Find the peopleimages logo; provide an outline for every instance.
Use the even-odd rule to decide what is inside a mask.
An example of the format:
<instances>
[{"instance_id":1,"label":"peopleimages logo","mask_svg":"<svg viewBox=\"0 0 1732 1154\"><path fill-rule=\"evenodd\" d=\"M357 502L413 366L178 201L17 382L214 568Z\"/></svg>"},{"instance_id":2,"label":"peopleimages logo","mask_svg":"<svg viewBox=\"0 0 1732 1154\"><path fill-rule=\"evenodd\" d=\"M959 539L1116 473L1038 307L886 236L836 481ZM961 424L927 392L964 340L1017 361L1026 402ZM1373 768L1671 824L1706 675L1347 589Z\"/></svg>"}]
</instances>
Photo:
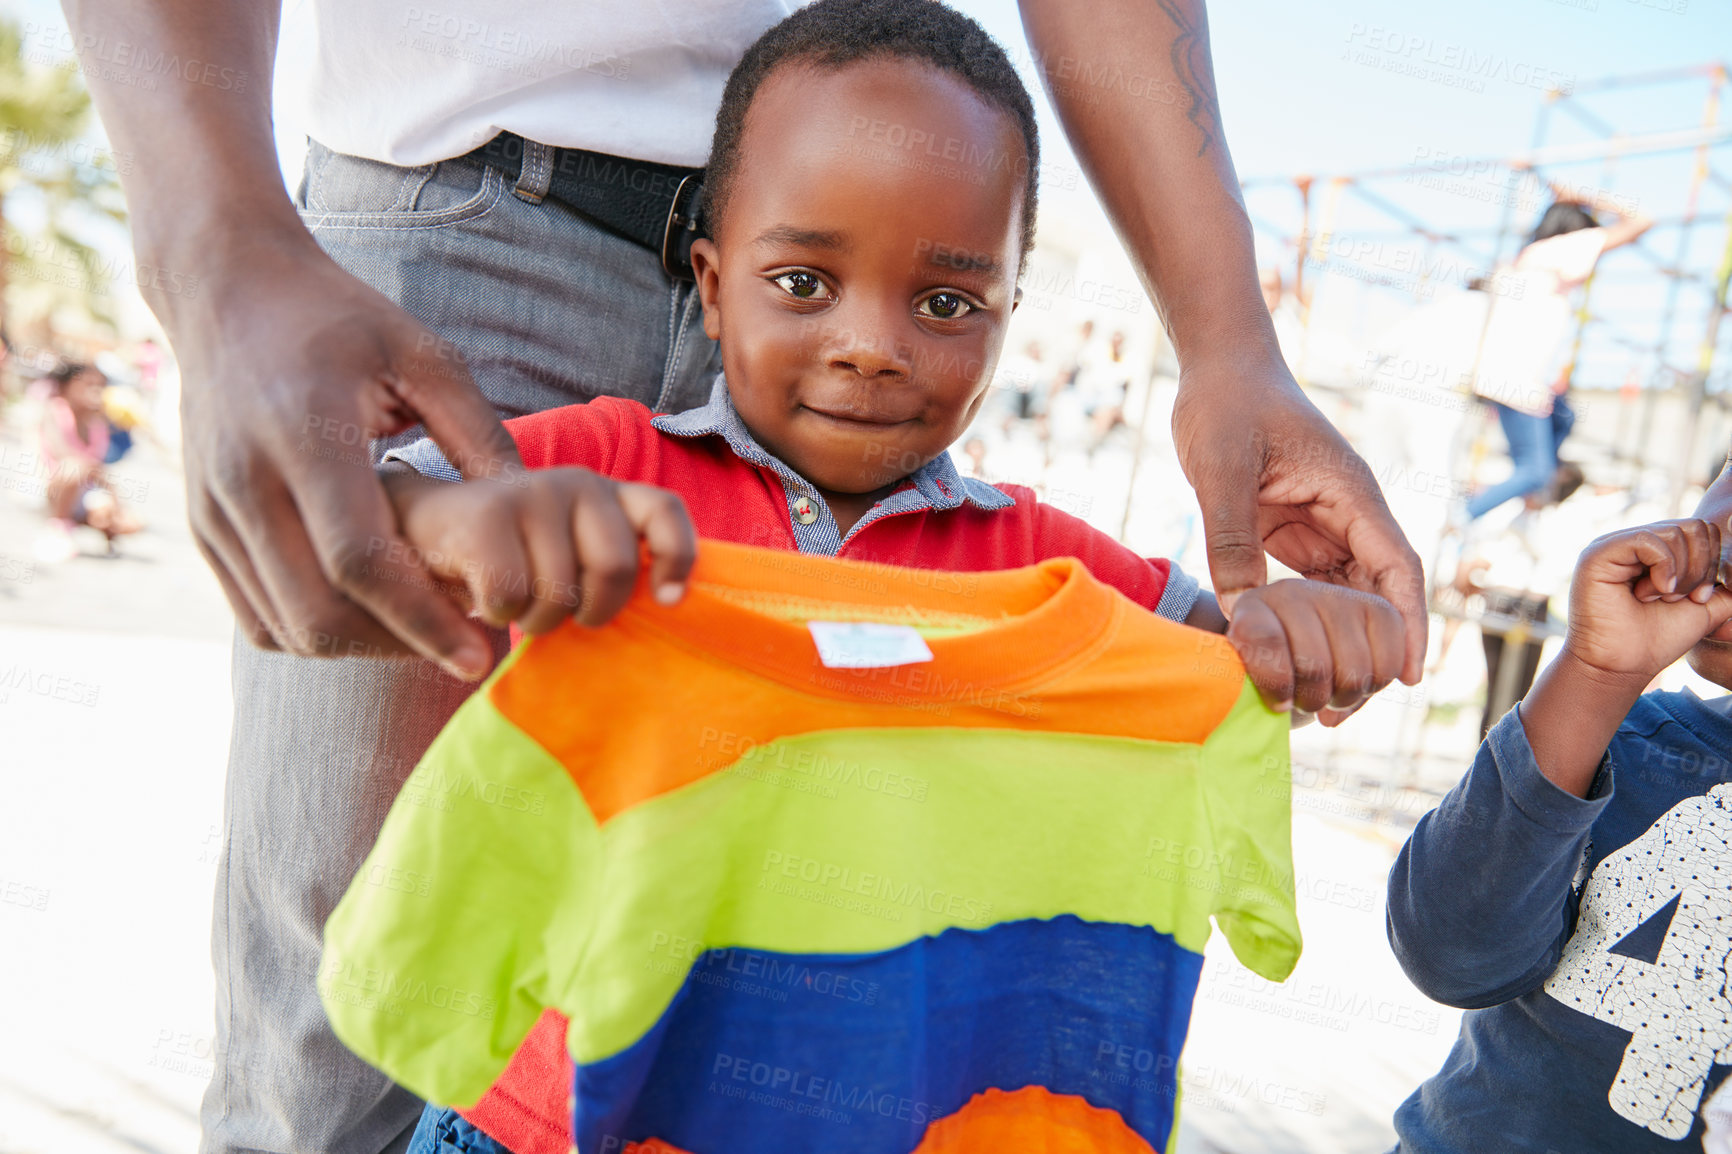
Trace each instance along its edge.
<instances>
[{"instance_id":1,"label":"peopleimages logo","mask_svg":"<svg viewBox=\"0 0 1732 1154\"><path fill-rule=\"evenodd\" d=\"M630 59L549 38L529 28L517 28L476 20L469 17L411 6L405 9L402 27L406 31L397 43L437 55L537 78L558 70L587 72L607 78L625 78L630 70Z\"/></svg>"},{"instance_id":2,"label":"peopleimages logo","mask_svg":"<svg viewBox=\"0 0 1732 1154\"><path fill-rule=\"evenodd\" d=\"M245 92L250 80L248 72L191 57L151 50L148 46L89 32L75 36L68 28L26 23L24 29L26 40L35 40L41 48L78 59L88 73L125 83L130 82L121 74L131 74L148 82L136 86L154 88L153 77L168 76L225 91Z\"/></svg>"},{"instance_id":3,"label":"peopleimages logo","mask_svg":"<svg viewBox=\"0 0 1732 1154\"><path fill-rule=\"evenodd\" d=\"M789 992L869 1006L877 1004L881 984L832 969L813 966L800 959L735 947L709 948L699 939L655 930L645 968L657 973L684 973L690 979L718 986L738 978L741 992L774 993L776 1001L787 1002Z\"/></svg>"},{"instance_id":4,"label":"peopleimages logo","mask_svg":"<svg viewBox=\"0 0 1732 1154\"><path fill-rule=\"evenodd\" d=\"M1003 171L1026 175L1029 163L1028 157L1020 150L1012 152L982 146L965 138L937 136L927 130L857 115L851 119L849 133L850 137L863 137L868 142L923 155L928 158L964 167L980 173Z\"/></svg>"},{"instance_id":5,"label":"peopleimages logo","mask_svg":"<svg viewBox=\"0 0 1732 1154\"><path fill-rule=\"evenodd\" d=\"M865 792L924 803L931 783L925 778L808 748L798 748L778 739L761 740L729 730L706 726L701 732L699 762L709 768L721 767L740 776L779 785L788 779L782 775L796 775L826 786L848 786ZM835 789L826 789L822 796L837 797Z\"/></svg>"},{"instance_id":6,"label":"peopleimages logo","mask_svg":"<svg viewBox=\"0 0 1732 1154\"><path fill-rule=\"evenodd\" d=\"M766 853L762 868L765 873L808 884L820 890L829 889L910 909L918 907L929 912L976 924L983 923L990 917L991 904L939 888L929 888L913 882L895 879L884 873L857 870L853 867L771 849Z\"/></svg>"},{"instance_id":7,"label":"peopleimages logo","mask_svg":"<svg viewBox=\"0 0 1732 1154\"><path fill-rule=\"evenodd\" d=\"M1352 22L1346 38L1350 46L1343 58L1360 64L1483 93L1486 81L1498 80L1524 87L1567 94L1574 90L1575 75L1491 51L1372 24Z\"/></svg>"},{"instance_id":8,"label":"peopleimages logo","mask_svg":"<svg viewBox=\"0 0 1732 1154\"><path fill-rule=\"evenodd\" d=\"M717 1054L712 1069L712 1088L725 1080L761 1088L771 1094L784 1095L792 1102L815 1103L904 1121L916 1126L924 1126L937 1116L937 1109L930 1103L885 1091L875 1091L869 1087L851 1084L811 1072L728 1054Z\"/></svg>"},{"instance_id":9,"label":"peopleimages logo","mask_svg":"<svg viewBox=\"0 0 1732 1154\"><path fill-rule=\"evenodd\" d=\"M83 140L65 140L33 135L21 129L10 128L0 131L0 158L27 171L49 172L56 163L110 170L122 175L130 175L132 168L132 153L119 154Z\"/></svg>"},{"instance_id":10,"label":"peopleimages logo","mask_svg":"<svg viewBox=\"0 0 1732 1154\"><path fill-rule=\"evenodd\" d=\"M14 692L61 701L76 705L97 706L101 687L66 673L39 669L23 664L15 663L0 670L0 705L6 704Z\"/></svg>"},{"instance_id":11,"label":"peopleimages logo","mask_svg":"<svg viewBox=\"0 0 1732 1154\"><path fill-rule=\"evenodd\" d=\"M1406 274L1420 281L1464 284L1471 280L1492 275L1492 270L1446 251L1434 251L1413 245L1375 241L1345 233L1323 233L1315 239L1306 253L1307 266L1321 270L1343 271L1342 264L1364 266L1396 274ZM1499 295L1521 297L1522 283L1513 280L1502 286Z\"/></svg>"},{"instance_id":12,"label":"peopleimages logo","mask_svg":"<svg viewBox=\"0 0 1732 1154\"><path fill-rule=\"evenodd\" d=\"M405 1002L415 1002L425 1006L488 1020L492 1019L497 1008L496 1000L478 992L397 974L394 970L363 966L338 960L328 963L319 981L320 988L327 998L340 1003L356 1005L395 1017L403 1015Z\"/></svg>"}]
</instances>

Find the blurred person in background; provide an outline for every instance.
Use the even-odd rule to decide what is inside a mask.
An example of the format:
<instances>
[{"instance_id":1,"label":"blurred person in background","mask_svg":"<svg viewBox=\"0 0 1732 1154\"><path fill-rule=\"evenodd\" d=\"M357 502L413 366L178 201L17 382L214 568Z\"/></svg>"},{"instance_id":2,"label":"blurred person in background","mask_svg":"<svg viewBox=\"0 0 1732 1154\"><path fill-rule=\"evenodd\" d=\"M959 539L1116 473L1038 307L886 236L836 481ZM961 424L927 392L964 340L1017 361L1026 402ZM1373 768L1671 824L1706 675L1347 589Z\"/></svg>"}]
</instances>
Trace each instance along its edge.
<instances>
[{"instance_id":1,"label":"blurred person in background","mask_svg":"<svg viewBox=\"0 0 1732 1154\"><path fill-rule=\"evenodd\" d=\"M1561 186L1552 184L1554 199L1511 266L1470 284L1471 297L1485 296L1488 311L1472 390L1495 410L1508 443L1512 465L1510 477L1469 495L1450 514L1450 529L1464 532L1450 589L1466 606L1468 597L1483 598L1479 624L1487 671L1486 700L1479 727L1482 739L1508 703L1498 692L1503 683L1519 698L1534 684L1549 627L1551 598L1567 586L1568 578L1536 543L1544 538L1532 520L1567 498L1584 483L1581 467L1558 454L1576 419L1567 398L1573 294L1586 282L1604 253L1635 241L1653 224L1647 217L1612 206L1618 223L1603 227L1586 205ZM1488 527L1481 519L1508 502L1523 501L1512 519ZM1440 667L1455 631L1448 627L1436 659ZM1509 661L1520 662L1515 670L1503 669Z\"/></svg>"},{"instance_id":2,"label":"blurred person in background","mask_svg":"<svg viewBox=\"0 0 1732 1154\"><path fill-rule=\"evenodd\" d=\"M1033 422L1038 438L1044 441L1048 434L1048 414L1056 376L1051 365L1045 360L1043 347L1038 340L1029 340L1021 353L1001 358L995 384L1001 398L1002 418L1001 431L1007 436L1016 422Z\"/></svg>"},{"instance_id":3,"label":"blurred person in background","mask_svg":"<svg viewBox=\"0 0 1732 1154\"><path fill-rule=\"evenodd\" d=\"M1474 551L1462 559L1449 586L1450 602L1472 615L1479 632L1486 668L1485 697L1479 730L1481 741L1509 705L1527 692L1536 679L1546 639L1553 635L1550 610L1553 599L1567 591L1570 574L1568 553L1538 548L1519 517L1495 532L1478 537ZM1452 618L1446 625L1433 669L1441 668L1460 620ZM1505 662L1516 662L1516 668L1505 671ZM1573 475L1579 485L1579 468Z\"/></svg>"},{"instance_id":4,"label":"blurred person in background","mask_svg":"<svg viewBox=\"0 0 1732 1154\"><path fill-rule=\"evenodd\" d=\"M1283 296L1283 280L1278 269L1273 266L1266 266L1260 270L1259 277L1260 288L1263 294L1266 309L1273 315L1282 302Z\"/></svg>"},{"instance_id":5,"label":"blurred person in background","mask_svg":"<svg viewBox=\"0 0 1732 1154\"><path fill-rule=\"evenodd\" d=\"M1097 451L1114 429L1124 423L1124 413L1133 371L1125 351L1126 337L1122 331L1115 330L1104 346L1084 347L1077 377L1079 394L1090 422L1091 438L1088 452L1091 456Z\"/></svg>"},{"instance_id":6,"label":"blurred person in background","mask_svg":"<svg viewBox=\"0 0 1732 1154\"><path fill-rule=\"evenodd\" d=\"M1283 356L1290 368L1296 368L1302 345L1304 327L1296 294L1289 294L1278 267L1271 265L1263 268L1260 273L1260 286Z\"/></svg>"},{"instance_id":7,"label":"blurred person in background","mask_svg":"<svg viewBox=\"0 0 1732 1154\"><path fill-rule=\"evenodd\" d=\"M46 480L46 508L50 521L35 549L37 559L47 562L68 560L79 552L73 537L74 526L85 525L104 534L110 554L116 552L116 538L136 532L140 526L115 494L103 467L110 461L111 427L103 405L107 378L92 366L77 362L66 362L45 375L51 390L43 406L40 428L40 444Z\"/></svg>"},{"instance_id":8,"label":"blurred person in background","mask_svg":"<svg viewBox=\"0 0 1732 1154\"><path fill-rule=\"evenodd\" d=\"M977 434L967 438L963 445L963 450L968 462L967 475L981 479L986 479L985 465L987 453L986 442Z\"/></svg>"},{"instance_id":9,"label":"blurred person in background","mask_svg":"<svg viewBox=\"0 0 1732 1154\"><path fill-rule=\"evenodd\" d=\"M131 386L111 384L104 391L103 410L109 425L110 440L108 450L104 457L104 464L113 464L124 458L132 449L136 434L143 431L147 418L147 403L139 390Z\"/></svg>"},{"instance_id":10,"label":"blurred person in background","mask_svg":"<svg viewBox=\"0 0 1732 1154\"><path fill-rule=\"evenodd\" d=\"M1607 252L1637 240L1653 223L1649 218L1602 198L1617 222L1602 226L1586 203L1554 183L1554 202L1546 209L1528 242L1508 269L1501 270L1483 284L1492 297L1473 390L1493 406L1508 443L1513 468L1509 477L1470 496L1455 518L1458 528L1511 500L1525 497L1533 508L1553 499L1560 463L1559 450L1575 422L1568 402L1570 331L1573 293L1590 278L1599 259Z\"/></svg>"},{"instance_id":11,"label":"blurred person in background","mask_svg":"<svg viewBox=\"0 0 1732 1154\"><path fill-rule=\"evenodd\" d=\"M140 341L132 352L132 359L138 375L138 388L147 400L154 398L166 358L164 352L154 339L147 337Z\"/></svg>"},{"instance_id":12,"label":"blurred person in background","mask_svg":"<svg viewBox=\"0 0 1732 1154\"><path fill-rule=\"evenodd\" d=\"M497 620L475 622L438 590L402 539L372 466L387 448L429 434L467 477L506 475L522 465L499 419L608 395L675 412L702 403L720 366L686 269L709 140L724 81L746 46L794 7L792 0L695 0L686 4L461 2L434 11L376 0L312 0L317 46L307 89L311 140L297 193L286 195L272 131L271 93L281 5L270 0L64 0L112 148L138 160L122 175L138 263L175 274L144 289L179 361L189 513L196 539L236 613L235 704L213 940L217 996L214 1074L201 1114L204 1154L254 1151L371 1154L405 1147L421 1104L348 1053L331 1034L315 989L321 927L375 838L391 800L424 749L506 645ZM1418 680L1427 630L1419 562L1355 454L1291 380L1257 291L1253 241L1219 119L1203 0L1022 0L1021 16L1035 60L1087 60L1101 75L1148 75L1151 87L1047 79L1062 127L1169 330L1182 371L1173 419L1174 448L1203 510L1213 581L1229 616L1239 594L1266 581L1265 548L1298 572L1388 596L1407 621L1407 682ZM120 43L131 60L204 62L198 77L148 77L114 57ZM839 336L831 355L840 363L865 354ZM369 659L395 655L422 656L436 666ZM190 277L198 294L168 291Z\"/></svg>"}]
</instances>

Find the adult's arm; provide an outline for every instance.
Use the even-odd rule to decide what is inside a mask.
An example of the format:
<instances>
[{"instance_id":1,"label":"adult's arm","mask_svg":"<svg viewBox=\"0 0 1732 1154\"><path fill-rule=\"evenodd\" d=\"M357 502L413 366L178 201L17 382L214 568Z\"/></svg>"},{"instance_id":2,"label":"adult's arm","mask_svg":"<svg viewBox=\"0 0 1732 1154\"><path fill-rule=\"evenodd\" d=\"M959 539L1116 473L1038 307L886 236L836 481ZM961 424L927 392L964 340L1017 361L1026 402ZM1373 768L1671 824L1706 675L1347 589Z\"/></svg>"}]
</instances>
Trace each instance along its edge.
<instances>
[{"instance_id":1,"label":"adult's arm","mask_svg":"<svg viewBox=\"0 0 1732 1154\"><path fill-rule=\"evenodd\" d=\"M280 176L271 123L270 90L280 11L274 0L64 0L91 92L123 171L142 292L169 336L183 372L182 416L189 515L200 550L215 571L244 631L256 644L314 656L422 653L460 674L478 676L491 660L484 632L439 592L402 544L389 504L367 457L367 440L422 424L467 475L497 474L518 464L511 441L450 347L391 302L342 270L321 251L297 216Z\"/></svg>"},{"instance_id":2,"label":"adult's arm","mask_svg":"<svg viewBox=\"0 0 1732 1154\"><path fill-rule=\"evenodd\" d=\"M1298 572L1382 595L1400 609L1407 632L1402 681L1417 683L1424 656L1427 620L1420 561L1395 522L1369 468L1299 390L1282 357L1258 284L1252 233L1227 148L1216 98L1203 0L1020 0L1023 23L1068 138L1116 228L1174 343L1182 374L1173 417L1175 448L1202 507L1212 579L1229 614L1238 593L1265 582L1264 549Z\"/></svg>"}]
</instances>

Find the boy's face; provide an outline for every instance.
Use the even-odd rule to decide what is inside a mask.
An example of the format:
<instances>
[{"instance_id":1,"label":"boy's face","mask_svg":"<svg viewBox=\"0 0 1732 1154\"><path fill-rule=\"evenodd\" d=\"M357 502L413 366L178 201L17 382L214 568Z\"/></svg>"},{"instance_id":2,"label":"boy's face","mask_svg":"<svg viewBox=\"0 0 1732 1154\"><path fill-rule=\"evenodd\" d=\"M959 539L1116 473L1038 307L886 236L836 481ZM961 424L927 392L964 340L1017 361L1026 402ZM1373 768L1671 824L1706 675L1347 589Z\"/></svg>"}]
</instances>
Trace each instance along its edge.
<instances>
[{"instance_id":1,"label":"boy's face","mask_svg":"<svg viewBox=\"0 0 1732 1154\"><path fill-rule=\"evenodd\" d=\"M1014 303L1026 154L1015 118L985 103L961 80L934 68L900 60L869 60L831 71L791 64L776 71L760 86L748 114L739 163L719 235L694 245L693 258L708 333L720 342L732 399L746 425L765 447L822 490L864 494L912 473L950 446L966 429L990 381Z\"/></svg>"},{"instance_id":2,"label":"boy's face","mask_svg":"<svg viewBox=\"0 0 1732 1154\"><path fill-rule=\"evenodd\" d=\"M1721 583L1732 584L1732 467L1723 470L1706 492L1696 508L1694 516L1718 525L1722 532ZM1689 650L1687 661L1699 675L1723 688L1732 689L1732 623L1727 623Z\"/></svg>"}]
</instances>

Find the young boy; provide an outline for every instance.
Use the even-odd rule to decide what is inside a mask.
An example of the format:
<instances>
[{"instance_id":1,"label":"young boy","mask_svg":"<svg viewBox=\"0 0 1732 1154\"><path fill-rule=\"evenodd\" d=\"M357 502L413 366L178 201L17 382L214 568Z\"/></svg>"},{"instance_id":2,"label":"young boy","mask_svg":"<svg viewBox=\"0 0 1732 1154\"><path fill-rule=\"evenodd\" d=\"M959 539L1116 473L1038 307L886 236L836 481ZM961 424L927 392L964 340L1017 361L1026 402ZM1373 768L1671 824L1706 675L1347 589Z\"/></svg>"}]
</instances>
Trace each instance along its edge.
<instances>
[{"instance_id":1,"label":"young boy","mask_svg":"<svg viewBox=\"0 0 1732 1154\"><path fill-rule=\"evenodd\" d=\"M53 389L45 404L41 426L41 453L49 475L46 496L50 526L38 548L40 560L63 561L77 554L71 531L79 523L103 532L113 555L117 538L139 531L139 524L120 502L103 467L110 458L111 430L104 408L105 375L93 366L68 361L46 375Z\"/></svg>"},{"instance_id":2,"label":"young boy","mask_svg":"<svg viewBox=\"0 0 1732 1154\"><path fill-rule=\"evenodd\" d=\"M1698 1107L1732 1061L1732 1000L1728 996L1732 920L1732 696L1703 701L1691 693L1643 693L1654 677L1683 654L1701 677L1732 689L1732 598L1723 546L1732 512L1731 469L1707 491L1693 518L1608 533L1582 553L1573 582L1566 645L1519 705L1494 726L1466 778L1418 825L1391 872L1388 899L1389 938L1410 979L1437 1001L1466 1008L1459 1039L1444 1067L1401 1106L1394 1119L1403 1154L1476 1154L1485 1150L1621 1154L1702 1149Z\"/></svg>"},{"instance_id":3,"label":"young boy","mask_svg":"<svg viewBox=\"0 0 1732 1154\"><path fill-rule=\"evenodd\" d=\"M1384 600L1316 581L1284 581L1240 596L1230 627L1212 598L1168 561L1144 559L1018 486L997 487L960 476L946 453L981 407L1016 302L1018 273L1032 237L1039 158L1032 105L1007 57L974 22L928 0L820 0L773 29L746 53L723 94L704 195L707 235L691 249L708 332L720 342L726 371L705 408L660 417L632 402L607 399L507 422L530 473L464 484L429 441L395 452L386 482L405 536L424 552L433 571L461 585L483 619L542 634L574 615L584 625L606 622L633 593L641 544L650 556L649 586L664 604L680 600L699 536L917 568L975 571L1012 568L1068 555L1149 611L1229 636L1270 704L1338 721L1402 669L1402 620ZM515 1063L508 1074L518 1098L545 1097L560 1114L571 1082L556 1045L546 1046L544 1065ZM499 1149L448 1112L428 1111L414 1150Z\"/></svg>"}]
</instances>

